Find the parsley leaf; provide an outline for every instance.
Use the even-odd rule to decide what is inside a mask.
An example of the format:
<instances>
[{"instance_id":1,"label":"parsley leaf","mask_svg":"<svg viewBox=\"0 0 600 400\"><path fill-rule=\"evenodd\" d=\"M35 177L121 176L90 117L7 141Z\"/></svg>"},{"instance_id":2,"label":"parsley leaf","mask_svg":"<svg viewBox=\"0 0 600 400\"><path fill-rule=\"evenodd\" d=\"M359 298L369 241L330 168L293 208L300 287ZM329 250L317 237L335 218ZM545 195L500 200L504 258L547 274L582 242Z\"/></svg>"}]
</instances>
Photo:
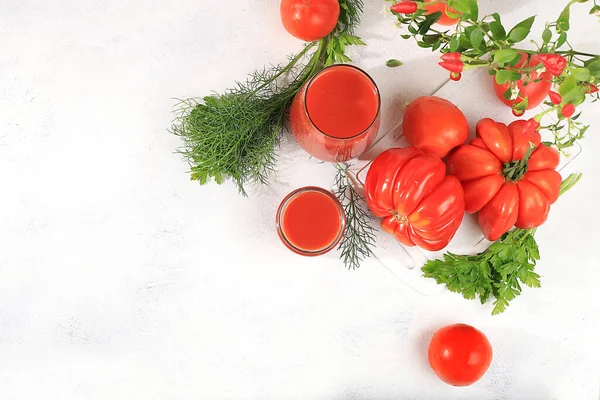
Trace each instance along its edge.
<instances>
[{"instance_id":1,"label":"parsley leaf","mask_svg":"<svg viewBox=\"0 0 600 400\"><path fill-rule=\"evenodd\" d=\"M496 315L505 311L511 301L522 293L522 284L536 289L541 286L540 277L534 270L537 261L540 257L538 247L533 235L536 230L528 230L516 229L504 235L502 239L490 246L487 250L474 256L458 255L451 253L446 253L443 260L431 260L422 267L422 271L425 277L432 278L439 284L446 284L450 291L462 294L465 299L474 299L478 297L482 304L488 301L493 295L495 299L492 314Z\"/></svg>"}]
</instances>

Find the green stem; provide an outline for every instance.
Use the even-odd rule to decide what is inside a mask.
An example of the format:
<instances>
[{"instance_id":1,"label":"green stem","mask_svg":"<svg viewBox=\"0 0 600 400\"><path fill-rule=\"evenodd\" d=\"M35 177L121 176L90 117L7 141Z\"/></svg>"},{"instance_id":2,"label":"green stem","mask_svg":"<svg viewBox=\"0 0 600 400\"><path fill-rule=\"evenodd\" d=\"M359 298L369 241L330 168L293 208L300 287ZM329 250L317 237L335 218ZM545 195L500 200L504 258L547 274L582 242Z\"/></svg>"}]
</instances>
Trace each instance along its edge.
<instances>
[{"instance_id":1,"label":"green stem","mask_svg":"<svg viewBox=\"0 0 600 400\"><path fill-rule=\"evenodd\" d=\"M555 110L556 110L557 106L549 108L533 117L538 122L540 122L543 117L547 114Z\"/></svg>"},{"instance_id":2,"label":"green stem","mask_svg":"<svg viewBox=\"0 0 600 400\"><path fill-rule=\"evenodd\" d=\"M570 174L567 178L563 180L560 187L559 196L561 196L571 189L571 188L575 186L583 176L583 174L581 173L572 173L574 174Z\"/></svg>"},{"instance_id":3,"label":"green stem","mask_svg":"<svg viewBox=\"0 0 600 400\"><path fill-rule=\"evenodd\" d=\"M292 69L295 65L309 50L315 46L317 42L311 42L310 44L306 45L304 49L299 53L283 68L268 81L248 94L255 94L262 89L268 86L277 79Z\"/></svg>"},{"instance_id":4,"label":"green stem","mask_svg":"<svg viewBox=\"0 0 600 400\"><path fill-rule=\"evenodd\" d=\"M558 51L554 52L557 54L566 55L577 55L589 57L597 57L600 55L588 53L576 51L574 50L569 50L567 51Z\"/></svg>"}]
</instances>

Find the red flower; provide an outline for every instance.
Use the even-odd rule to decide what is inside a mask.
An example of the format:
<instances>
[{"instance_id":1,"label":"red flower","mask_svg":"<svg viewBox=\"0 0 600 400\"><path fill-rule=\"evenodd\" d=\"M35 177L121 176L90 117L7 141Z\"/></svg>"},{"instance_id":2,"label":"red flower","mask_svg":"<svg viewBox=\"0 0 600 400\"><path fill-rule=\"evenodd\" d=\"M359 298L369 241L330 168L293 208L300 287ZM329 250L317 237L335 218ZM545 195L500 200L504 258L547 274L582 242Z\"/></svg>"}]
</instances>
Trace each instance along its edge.
<instances>
[{"instance_id":1,"label":"red flower","mask_svg":"<svg viewBox=\"0 0 600 400\"><path fill-rule=\"evenodd\" d=\"M543 64L547 71L554 76L558 76L562 74L567 64L567 60L562 56L558 54L537 54L536 56Z\"/></svg>"},{"instance_id":2,"label":"red flower","mask_svg":"<svg viewBox=\"0 0 600 400\"><path fill-rule=\"evenodd\" d=\"M390 10L396 13L403 14L410 14L415 13L418 9L418 5L416 2L412 1L402 1L402 2L395 4L390 7Z\"/></svg>"},{"instance_id":3,"label":"red flower","mask_svg":"<svg viewBox=\"0 0 600 400\"><path fill-rule=\"evenodd\" d=\"M575 112L575 107L573 104L569 103L564 106L561 111L562 116L566 118L570 118Z\"/></svg>"},{"instance_id":4,"label":"red flower","mask_svg":"<svg viewBox=\"0 0 600 400\"><path fill-rule=\"evenodd\" d=\"M595 93L599 91L599 89L596 85L592 84L590 84L590 87L586 93L587 94L591 94Z\"/></svg>"},{"instance_id":5,"label":"red flower","mask_svg":"<svg viewBox=\"0 0 600 400\"><path fill-rule=\"evenodd\" d=\"M549 91L549 97L551 102L556 105L562 103L562 97L560 94L553 91Z\"/></svg>"}]
</instances>

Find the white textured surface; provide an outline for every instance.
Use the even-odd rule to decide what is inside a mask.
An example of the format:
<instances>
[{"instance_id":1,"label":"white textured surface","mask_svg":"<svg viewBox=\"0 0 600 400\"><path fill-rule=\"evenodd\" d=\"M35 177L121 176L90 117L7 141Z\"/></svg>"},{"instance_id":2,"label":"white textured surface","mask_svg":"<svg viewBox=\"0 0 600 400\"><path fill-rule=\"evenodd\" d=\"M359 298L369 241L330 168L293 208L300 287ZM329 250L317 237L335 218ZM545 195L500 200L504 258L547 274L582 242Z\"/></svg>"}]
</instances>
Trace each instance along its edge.
<instances>
[{"instance_id":1,"label":"white textured surface","mask_svg":"<svg viewBox=\"0 0 600 400\"><path fill-rule=\"evenodd\" d=\"M187 180L185 163L173 152L179 141L167 133L172 99L222 89L254 68L283 60L302 46L279 27L278 0L82 1L23 0L0 3L0 214L0 399L7 399L493 399L599 399L598 347L600 307L596 293L600 276L597 253L600 231L596 194L599 174L600 120L596 104L586 107L588 121L594 124L584 145L585 179L554 207L550 220L538 235L543 258L538 269L544 276L543 289L527 290L502 316L490 317L490 308L452 294L424 298L396 280L375 261L354 272L345 271L334 254L309 260L291 254L279 242L272 223L278 200L291 189L308 183L329 187L334 171L327 165L308 162L292 143L285 144L277 183L243 200L230 185L201 187ZM370 46L352 51L356 63L369 71L380 85L385 103L383 133L399 122L402 102L433 92L447 77L432 54L400 39L391 21L382 16L383 1L367 1L366 17L360 33ZM429 337L437 327L459 321L473 324L489 335L496 357L487 375L474 387L459 390L442 384L430 371L424 358ZM557 15L564 1L480 1L482 10L499 10L509 25L535 12L542 21ZM599 51L598 25L582 12L577 14L572 43L591 51ZM400 58L406 65L393 70L382 66L387 58ZM290 168L302 164L301 174Z\"/></svg>"}]
</instances>

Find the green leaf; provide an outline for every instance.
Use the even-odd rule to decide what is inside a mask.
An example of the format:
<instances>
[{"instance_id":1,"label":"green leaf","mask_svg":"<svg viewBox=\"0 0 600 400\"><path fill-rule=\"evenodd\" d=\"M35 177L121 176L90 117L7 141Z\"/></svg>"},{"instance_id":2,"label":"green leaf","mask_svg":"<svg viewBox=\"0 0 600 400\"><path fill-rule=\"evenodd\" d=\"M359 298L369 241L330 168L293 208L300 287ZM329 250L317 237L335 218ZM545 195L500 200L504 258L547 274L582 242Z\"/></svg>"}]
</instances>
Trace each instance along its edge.
<instances>
[{"instance_id":1,"label":"green leaf","mask_svg":"<svg viewBox=\"0 0 600 400\"><path fill-rule=\"evenodd\" d=\"M576 68L571 71L571 74L579 81L588 81L590 78L590 72L588 69L584 68Z\"/></svg>"},{"instance_id":2,"label":"green leaf","mask_svg":"<svg viewBox=\"0 0 600 400\"><path fill-rule=\"evenodd\" d=\"M497 41L501 41L506 40L506 32L504 28L500 22L498 21L494 21L489 24L493 39Z\"/></svg>"},{"instance_id":3,"label":"green leaf","mask_svg":"<svg viewBox=\"0 0 600 400\"><path fill-rule=\"evenodd\" d=\"M457 36L454 36L450 42L449 46L450 52L455 52L457 51L460 44Z\"/></svg>"},{"instance_id":4,"label":"green leaf","mask_svg":"<svg viewBox=\"0 0 600 400\"><path fill-rule=\"evenodd\" d=\"M215 182L219 185L221 185L224 181L223 177L221 173L218 172L214 174L214 178Z\"/></svg>"},{"instance_id":5,"label":"green leaf","mask_svg":"<svg viewBox=\"0 0 600 400\"><path fill-rule=\"evenodd\" d=\"M433 24L438 21L442 14L441 12L435 12L435 13L428 15L425 20L421 23L420 22L418 33L422 35L425 35Z\"/></svg>"},{"instance_id":6,"label":"green leaf","mask_svg":"<svg viewBox=\"0 0 600 400\"><path fill-rule=\"evenodd\" d=\"M505 311L509 304L508 300L504 298L497 298L494 302L494 309L493 307L492 315L497 315L502 313Z\"/></svg>"},{"instance_id":7,"label":"green leaf","mask_svg":"<svg viewBox=\"0 0 600 400\"><path fill-rule=\"evenodd\" d=\"M548 44L550 41L552 37L552 32L549 30L551 29L546 28L543 32L542 36L543 42L544 44Z\"/></svg>"},{"instance_id":8,"label":"green leaf","mask_svg":"<svg viewBox=\"0 0 600 400\"><path fill-rule=\"evenodd\" d=\"M411 35L408 35L404 34L400 36L404 39L410 39L411 37Z\"/></svg>"},{"instance_id":9,"label":"green leaf","mask_svg":"<svg viewBox=\"0 0 600 400\"><path fill-rule=\"evenodd\" d=\"M510 62L515 59L518 55L518 54L515 50L509 49L499 49L501 50L496 50L493 55L494 59L494 62L502 66Z\"/></svg>"},{"instance_id":10,"label":"green leaf","mask_svg":"<svg viewBox=\"0 0 600 400\"><path fill-rule=\"evenodd\" d=\"M561 47L566 43L567 35L565 32L562 32L556 42L555 48L557 49Z\"/></svg>"},{"instance_id":11,"label":"green leaf","mask_svg":"<svg viewBox=\"0 0 600 400\"><path fill-rule=\"evenodd\" d=\"M474 22L478 21L478 9L477 0L454 0L449 3L450 7L463 14L463 19L468 19Z\"/></svg>"},{"instance_id":12,"label":"green leaf","mask_svg":"<svg viewBox=\"0 0 600 400\"><path fill-rule=\"evenodd\" d=\"M478 5L477 0L469 0L470 6L470 8L469 19L474 22L477 22L478 18L478 14L479 10L478 9Z\"/></svg>"},{"instance_id":13,"label":"green leaf","mask_svg":"<svg viewBox=\"0 0 600 400\"><path fill-rule=\"evenodd\" d=\"M449 5L457 11L464 14L465 13L469 13L470 11L470 1L468 0L452 0Z\"/></svg>"},{"instance_id":14,"label":"green leaf","mask_svg":"<svg viewBox=\"0 0 600 400\"><path fill-rule=\"evenodd\" d=\"M476 29L471 32L470 37L471 44L473 45L473 48L478 48L482 42L483 40L483 34L481 30L480 29Z\"/></svg>"},{"instance_id":15,"label":"green leaf","mask_svg":"<svg viewBox=\"0 0 600 400\"><path fill-rule=\"evenodd\" d=\"M512 94L512 90L510 87L503 93L503 97L507 100L511 100Z\"/></svg>"},{"instance_id":16,"label":"green leaf","mask_svg":"<svg viewBox=\"0 0 600 400\"><path fill-rule=\"evenodd\" d=\"M593 7L592 8L589 13L591 15L597 13L599 13L600 11L600 5L596 5Z\"/></svg>"},{"instance_id":17,"label":"green leaf","mask_svg":"<svg viewBox=\"0 0 600 400\"><path fill-rule=\"evenodd\" d=\"M416 35L418 33L418 29L416 28L411 24L409 25L408 26L408 31L413 34Z\"/></svg>"},{"instance_id":18,"label":"green leaf","mask_svg":"<svg viewBox=\"0 0 600 400\"><path fill-rule=\"evenodd\" d=\"M576 87L572 89L566 93L562 96L564 104L571 103L575 105L581 104L585 99L585 91L587 90L580 86L576 86Z\"/></svg>"},{"instance_id":19,"label":"green leaf","mask_svg":"<svg viewBox=\"0 0 600 400\"><path fill-rule=\"evenodd\" d=\"M512 70L498 70L495 78L497 83L501 85L506 83L510 81L515 81L520 79L521 78L521 74L516 71Z\"/></svg>"},{"instance_id":20,"label":"green leaf","mask_svg":"<svg viewBox=\"0 0 600 400\"><path fill-rule=\"evenodd\" d=\"M430 47L430 46L422 41L417 41L417 45L422 48L426 48Z\"/></svg>"},{"instance_id":21,"label":"green leaf","mask_svg":"<svg viewBox=\"0 0 600 400\"><path fill-rule=\"evenodd\" d=\"M386 62L386 66L392 68L399 67L403 65L404 64L400 61L395 59L391 59Z\"/></svg>"},{"instance_id":22,"label":"green leaf","mask_svg":"<svg viewBox=\"0 0 600 400\"><path fill-rule=\"evenodd\" d=\"M430 34L422 36L423 41L428 44L434 44L438 42L442 37L442 35L438 34Z\"/></svg>"},{"instance_id":23,"label":"green leaf","mask_svg":"<svg viewBox=\"0 0 600 400\"><path fill-rule=\"evenodd\" d=\"M575 88L577 87L577 81L575 77L571 75L570 75L563 81L559 87L559 94L564 97L567 93L571 91Z\"/></svg>"},{"instance_id":24,"label":"green leaf","mask_svg":"<svg viewBox=\"0 0 600 400\"><path fill-rule=\"evenodd\" d=\"M470 41L468 37L464 33L459 36L459 43L461 47L465 49L469 49L472 48L471 42Z\"/></svg>"},{"instance_id":25,"label":"green leaf","mask_svg":"<svg viewBox=\"0 0 600 400\"><path fill-rule=\"evenodd\" d=\"M557 31L563 32L563 33L569 30L570 28L570 2L564 9L557 20Z\"/></svg>"},{"instance_id":26,"label":"green leaf","mask_svg":"<svg viewBox=\"0 0 600 400\"><path fill-rule=\"evenodd\" d=\"M513 43L517 43L525 39L528 35L535 20L535 15L522 21L516 25L511 30L508 35L508 40Z\"/></svg>"},{"instance_id":27,"label":"green leaf","mask_svg":"<svg viewBox=\"0 0 600 400\"><path fill-rule=\"evenodd\" d=\"M600 58L596 57L598 58L591 59L587 64L586 62L586 67L590 72L591 75L594 76L597 81L600 80Z\"/></svg>"},{"instance_id":28,"label":"green leaf","mask_svg":"<svg viewBox=\"0 0 600 400\"><path fill-rule=\"evenodd\" d=\"M445 13L446 15L452 19L458 19L460 18L460 14L452 12L449 8L446 8Z\"/></svg>"}]
</instances>

